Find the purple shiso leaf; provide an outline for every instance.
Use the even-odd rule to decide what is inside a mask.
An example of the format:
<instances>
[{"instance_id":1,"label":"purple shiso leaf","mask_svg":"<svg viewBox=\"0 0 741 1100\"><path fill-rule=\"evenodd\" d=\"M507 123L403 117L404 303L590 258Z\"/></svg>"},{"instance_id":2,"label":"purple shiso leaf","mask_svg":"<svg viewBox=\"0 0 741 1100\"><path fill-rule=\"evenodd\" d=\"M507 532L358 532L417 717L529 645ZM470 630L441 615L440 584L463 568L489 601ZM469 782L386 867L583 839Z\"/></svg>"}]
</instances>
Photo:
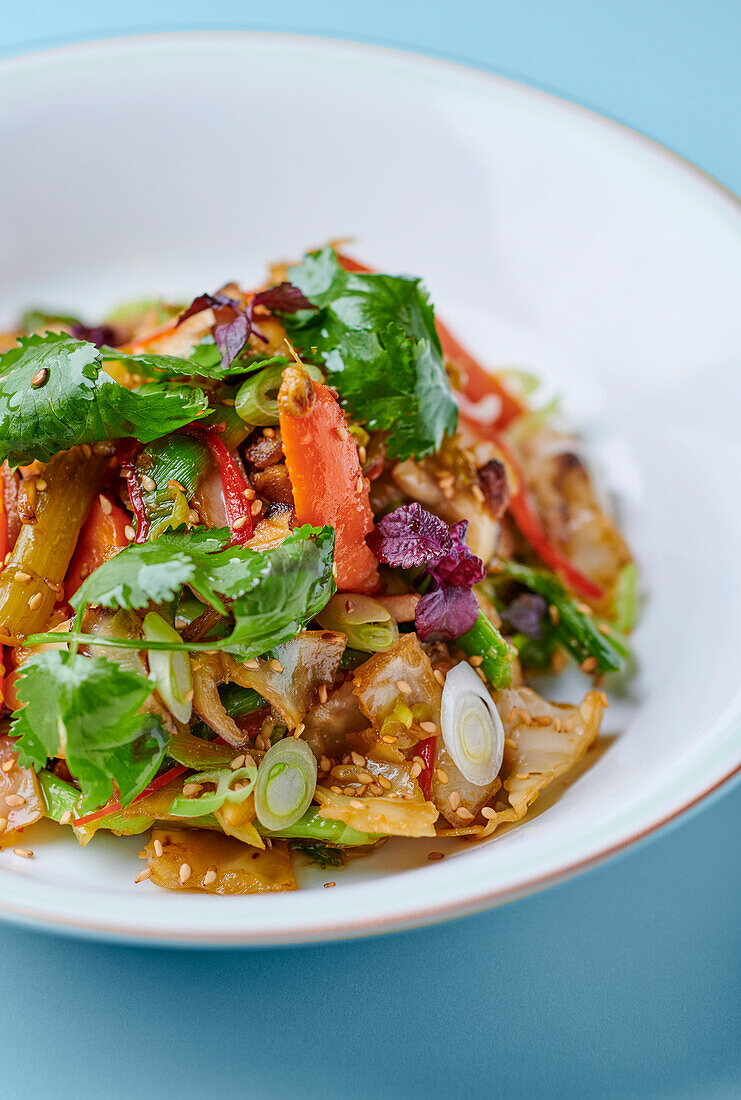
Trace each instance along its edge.
<instances>
[{"instance_id":1,"label":"purple shiso leaf","mask_svg":"<svg viewBox=\"0 0 741 1100\"><path fill-rule=\"evenodd\" d=\"M534 640L540 640L542 633L542 624L547 608L547 601L540 595L532 593L525 593L516 597L506 610L502 612L502 617L519 632Z\"/></svg>"},{"instance_id":2,"label":"purple shiso leaf","mask_svg":"<svg viewBox=\"0 0 741 1100\"><path fill-rule=\"evenodd\" d=\"M99 347L110 346L114 346L116 339L116 333L110 326L104 325L90 327L80 323L75 323L70 326L70 334L77 339L86 341Z\"/></svg>"},{"instance_id":3,"label":"purple shiso leaf","mask_svg":"<svg viewBox=\"0 0 741 1100\"><path fill-rule=\"evenodd\" d=\"M381 519L370 534L366 536L366 542L379 561L392 566L406 569L426 564L448 550L450 543L449 527L442 520L423 509L418 502L401 507Z\"/></svg>"},{"instance_id":4,"label":"purple shiso leaf","mask_svg":"<svg viewBox=\"0 0 741 1100\"><path fill-rule=\"evenodd\" d=\"M227 295L221 294L213 295L205 293L195 298L191 304L180 316L177 322L177 327L181 324L188 318L209 308L231 306L237 310L239 307L239 303L231 299Z\"/></svg>"},{"instance_id":5,"label":"purple shiso leaf","mask_svg":"<svg viewBox=\"0 0 741 1100\"><path fill-rule=\"evenodd\" d=\"M252 300L251 307L261 305L269 309L284 313L293 313L303 310L315 309L312 304L297 287L288 282L283 282L275 286L257 293Z\"/></svg>"},{"instance_id":6,"label":"purple shiso leaf","mask_svg":"<svg viewBox=\"0 0 741 1100\"><path fill-rule=\"evenodd\" d=\"M451 641L463 635L473 627L478 615L478 603L474 594L470 589L458 586L446 585L437 588L423 596L417 605L415 613L415 625L418 636L424 641Z\"/></svg>"},{"instance_id":7,"label":"purple shiso leaf","mask_svg":"<svg viewBox=\"0 0 741 1100\"><path fill-rule=\"evenodd\" d=\"M224 369L228 368L243 349L252 330L251 320L247 313L235 310L230 306L217 308L215 312L216 322L214 329L214 338L221 355L221 364Z\"/></svg>"},{"instance_id":8,"label":"purple shiso leaf","mask_svg":"<svg viewBox=\"0 0 741 1100\"><path fill-rule=\"evenodd\" d=\"M464 545L454 547L438 560L431 562L428 566L428 572L441 583L469 588L483 580L487 574L482 560L472 554L468 547Z\"/></svg>"}]
</instances>

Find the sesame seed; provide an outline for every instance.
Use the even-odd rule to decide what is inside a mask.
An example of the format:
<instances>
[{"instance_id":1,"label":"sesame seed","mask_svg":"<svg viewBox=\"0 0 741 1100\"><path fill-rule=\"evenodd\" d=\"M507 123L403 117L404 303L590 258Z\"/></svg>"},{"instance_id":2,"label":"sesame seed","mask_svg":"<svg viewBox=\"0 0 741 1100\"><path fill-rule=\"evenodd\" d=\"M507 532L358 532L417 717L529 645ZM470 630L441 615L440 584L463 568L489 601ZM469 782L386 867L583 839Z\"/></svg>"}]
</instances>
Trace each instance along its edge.
<instances>
[{"instance_id":1,"label":"sesame seed","mask_svg":"<svg viewBox=\"0 0 741 1100\"><path fill-rule=\"evenodd\" d=\"M8 819L5 817L0 817L0 834L4 832L7 827L8 823Z\"/></svg>"},{"instance_id":2,"label":"sesame seed","mask_svg":"<svg viewBox=\"0 0 741 1100\"><path fill-rule=\"evenodd\" d=\"M479 655L474 655L469 658L469 664L474 668L478 668L483 662L483 656Z\"/></svg>"},{"instance_id":3,"label":"sesame seed","mask_svg":"<svg viewBox=\"0 0 741 1100\"><path fill-rule=\"evenodd\" d=\"M597 661L594 656L590 656L583 661L580 666L581 670L587 673L593 672L597 666Z\"/></svg>"},{"instance_id":4,"label":"sesame seed","mask_svg":"<svg viewBox=\"0 0 741 1100\"><path fill-rule=\"evenodd\" d=\"M34 388L39 388L46 382L49 373L48 368L42 366L34 375L31 380L31 386Z\"/></svg>"},{"instance_id":5,"label":"sesame seed","mask_svg":"<svg viewBox=\"0 0 741 1100\"><path fill-rule=\"evenodd\" d=\"M562 732L562 722L560 718L555 718L553 723L555 732Z\"/></svg>"},{"instance_id":6,"label":"sesame seed","mask_svg":"<svg viewBox=\"0 0 741 1100\"><path fill-rule=\"evenodd\" d=\"M517 708L516 706L512 706L511 710L507 716L506 720L508 724L512 724L516 720Z\"/></svg>"},{"instance_id":7,"label":"sesame seed","mask_svg":"<svg viewBox=\"0 0 741 1100\"><path fill-rule=\"evenodd\" d=\"M179 873L179 879L180 883L184 885L188 880L191 875L192 871L191 867L188 863L184 863L180 866Z\"/></svg>"},{"instance_id":8,"label":"sesame seed","mask_svg":"<svg viewBox=\"0 0 741 1100\"><path fill-rule=\"evenodd\" d=\"M366 463L367 455L366 447L361 444L358 448L358 456L361 463L362 464Z\"/></svg>"},{"instance_id":9,"label":"sesame seed","mask_svg":"<svg viewBox=\"0 0 741 1100\"><path fill-rule=\"evenodd\" d=\"M427 857L429 861L438 861L443 859L445 855L444 852L434 851L429 853Z\"/></svg>"},{"instance_id":10,"label":"sesame seed","mask_svg":"<svg viewBox=\"0 0 741 1100\"><path fill-rule=\"evenodd\" d=\"M378 784L385 790L391 790L392 785L386 776L380 775L376 778L378 779Z\"/></svg>"},{"instance_id":11,"label":"sesame seed","mask_svg":"<svg viewBox=\"0 0 741 1100\"><path fill-rule=\"evenodd\" d=\"M105 496L101 494L99 497L99 501L101 512L105 515L110 515L112 511L112 504L110 500Z\"/></svg>"},{"instance_id":12,"label":"sesame seed","mask_svg":"<svg viewBox=\"0 0 741 1100\"><path fill-rule=\"evenodd\" d=\"M269 662L270 666L275 672L282 673L283 671L283 667L280 661L276 658L271 658Z\"/></svg>"},{"instance_id":13,"label":"sesame seed","mask_svg":"<svg viewBox=\"0 0 741 1100\"><path fill-rule=\"evenodd\" d=\"M383 790L377 783L372 783L369 787L369 791L372 795L377 797L383 795Z\"/></svg>"},{"instance_id":14,"label":"sesame seed","mask_svg":"<svg viewBox=\"0 0 741 1100\"><path fill-rule=\"evenodd\" d=\"M130 541L134 539L135 535L134 529L131 525L127 525L124 529L124 533L126 538Z\"/></svg>"},{"instance_id":15,"label":"sesame seed","mask_svg":"<svg viewBox=\"0 0 741 1100\"><path fill-rule=\"evenodd\" d=\"M86 460L90 460L92 456L92 449L88 443L84 443L81 448L83 455Z\"/></svg>"},{"instance_id":16,"label":"sesame seed","mask_svg":"<svg viewBox=\"0 0 741 1100\"><path fill-rule=\"evenodd\" d=\"M17 757L12 757L2 763L1 767L3 772L7 774L12 770L15 765L17 761Z\"/></svg>"},{"instance_id":17,"label":"sesame seed","mask_svg":"<svg viewBox=\"0 0 741 1100\"><path fill-rule=\"evenodd\" d=\"M141 483L144 490L148 492L152 492L156 490L157 486L155 481L151 476L144 474L141 477Z\"/></svg>"},{"instance_id":18,"label":"sesame seed","mask_svg":"<svg viewBox=\"0 0 741 1100\"><path fill-rule=\"evenodd\" d=\"M79 574L81 579L85 578L90 574L90 569L87 564L83 564L80 568ZM132 536L133 538L133 531Z\"/></svg>"},{"instance_id":19,"label":"sesame seed","mask_svg":"<svg viewBox=\"0 0 741 1100\"><path fill-rule=\"evenodd\" d=\"M569 718L564 721L563 726L565 732L570 732L574 727L574 718Z\"/></svg>"},{"instance_id":20,"label":"sesame seed","mask_svg":"<svg viewBox=\"0 0 741 1100\"><path fill-rule=\"evenodd\" d=\"M396 681L396 686L400 693L407 695L411 694L412 689L408 682L402 679Z\"/></svg>"},{"instance_id":21,"label":"sesame seed","mask_svg":"<svg viewBox=\"0 0 741 1100\"><path fill-rule=\"evenodd\" d=\"M262 508L262 503L259 499L255 499L252 503L251 508L251 512L253 516L257 515L261 512Z\"/></svg>"},{"instance_id":22,"label":"sesame seed","mask_svg":"<svg viewBox=\"0 0 741 1100\"><path fill-rule=\"evenodd\" d=\"M491 807L486 806L481 809L480 813L483 817L489 820L495 819L496 815L496 811Z\"/></svg>"},{"instance_id":23,"label":"sesame seed","mask_svg":"<svg viewBox=\"0 0 741 1100\"><path fill-rule=\"evenodd\" d=\"M525 780L529 778L529 777L528 773L517 773L515 778L519 780Z\"/></svg>"},{"instance_id":24,"label":"sesame seed","mask_svg":"<svg viewBox=\"0 0 741 1100\"><path fill-rule=\"evenodd\" d=\"M474 815L471 811L466 808L461 806L456 812L456 814L461 820L466 821L470 821L474 820Z\"/></svg>"},{"instance_id":25,"label":"sesame seed","mask_svg":"<svg viewBox=\"0 0 741 1100\"><path fill-rule=\"evenodd\" d=\"M505 746L514 751L516 751L518 747L516 742L512 738L506 737L505 740Z\"/></svg>"},{"instance_id":26,"label":"sesame seed","mask_svg":"<svg viewBox=\"0 0 741 1100\"><path fill-rule=\"evenodd\" d=\"M363 809L364 805L363 802L356 798L352 798L350 802L350 806L355 809L359 810Z\"/></svg>"},{"instance_id":27,"label":"sesame seed","mask_svg":"<svg viewBox=\"0 0 741 1100\"><path fill-rule=\"evenodd\" d=\"M3 560L3 563L6 567L9 562L11 557L11 552L7 552Z\"/></svg>"},{"instance_id":28,"label":"sesame seed","mask_svg":"<svg viewBox=\"0 0 741 1100\"><path fill-rule=\"evenodd\" d=\"M552 717L549 715L539 715L534 718L535 725L536 724L543 727L550 726L553 721Z\"/></svg>"},{"instance_id":29,"label":"sesame seed","mask_svg":"<svg viewBox=\"0 0 741 1100\"><path fill-rule=\"evenodd\" d=\"M328 694L327 685L325 684L321 684L318 691L318 697L321 704L326 703Z\"/></svg>"},{"instance_id":30,"label":"sesame seed","mask_svg":"<svg viewBox=\"0 0 741 1100\"><path fill-rule=\"evenodd\" d=\"M153 845L155 854L158 858L162 857L163 853L163 847L161 842L159 839L155 839Z\"/></svg>"},{"instance_id":31,"label":"sesame seed","mask_svg":"<svg viewBox=\"0 0 741 1100\"><path fill-rule=\"evenodd\" d=\"M14 854L23 858L32 858L34 853L31 849L20 848L13 849Z\"/></svg>"},{"instance_id":32,"label":"sesame seed","mask_svg":"<svg viewBox=\"0 0 741 1100\"><path fill-rule=\"evenodd\" d=\"M611 635L611 631L608 625L604 623L599 623L598 628L599 632L607 636Z\"/></svg>"},{"instance_id":33,"label":"sesame seed","mask_svg":"<svg viewBox=\"0 0 741 1100\"><path fill-rule=\"evenodd\" d=\"M332 765L330 759L325 755L323 755L320 760L320 767L321 771L328 773L331 769Z\"/></svg>"},{"instance_id":34,"label":"sesame seed","mask_svg":"<svg viewBox=\"0 0 741 1100\"><path fill-rule=\"evenodd\" d=\"M244 766L247 767L257 767L254 759L250 753L245 753Z\"/></svg>"},{"instance_id":35,"label":"sesame seed","mask_svg":"<svg viewBox=\"0 0 741 1100\"><path fill-rule=\"evenodd\" d=\"M44 492L47 488L47 481L42 478L37 478L36 483L36 487L38 492Z\"/></svg>"},{"instance_id":36,"label":"sesame seed","mask_svg":"<svg viewBox=\"0 0 741 1100\"><path fill-rule=\"evenodd\" d=\"M187 799L196 795L202 790L202 784L195 782L184 784L182 793Z\"/></svg>"},{"instance_id":37,"label":"sesame seed","mask_svg":"<svg viewBox=\"0 0 741 1100\"><path fill-rule=\"evenodd\" d=\"M44 578L44 584L53 592L57 595L61 596L64 590L62 585L49 579L50 578Z\"/></svg>"},{"instance_id":38,"label":"sesame seed","mask_svg":"<svg viewBox=\"0 0 741 1100\"><path fill-rule=\"evenodd\" d=\"M331 888L336 886L336 882L332 881L323 884L325 889L326 888Z\"/></svg>"},{"instance_id":39,"label":"sesame seed","mask_svg":"<svg viewBox=\"0 0 741 1100\"><path fill-rule=\"evenodd\" d=\"M453 791L450 795L448 801L451 809L454 811L458 810L461 802L461 794L457 791Z\"/></svg>"},{"instance_id":40,"label":"sesame seed","mask_svg":"<svg viewBox=\"0 0 741 1100\"><path fill-rule=\"evenodd\" d=\"M231 762L230 768L235 771L241 768L244 764L245 758L245 754L243 753L234 758Z\"/></svg>"},{"instance_id":41,"label":"sesame seed","mask_svg":"<svg viewBox=\"0 0 741 1100\"><path fill-rule=\"evenodd\" d=\"M442 687L445 683L445 676L441 670L436 668L433 672L435 678Z\"/></svg>"},{"instance_id":42,"label":"sesame seed","mask_svg":"<svg viewBox=\"0 0 741 1100\"><path fill-rule=\"evenodd\" d=\"M268 426L263 429L263 433L264 437L269 438L274 438L275 434L274 428Z\"/></svg>"},{"instance_id":43,"label":"sesame seed","mask_svg":"<svg viewBox=\"0 0 741 1100\"><path fill-rule=\"evenodd\" d=\"M437 727L435 723L429 721L425 721L420 723L420 728L424 731L431 734L435 734L437 731Z\"/></svg>"},{"instance_id":44,"label":"sesame seed","mask_svg":"<svg viewBox=\"0 0 741 1100\"><path fill-rule=\"evenodd\" d=\"M478 484L474 484L471 489L473 495L475 499L481 503L485 503L485 496L483 491Z\"/></svg>"},{"instance_id":45,"label":"sesame seed","mask_svg":"<svg viewBox=\"0 0 741 1100\"><path fill-rule=\"evenodd\" d=\"M529 711L524 708L519 708L519 718L520 722L528 726L532 725L532 717Z\"/></svg>"},{"instance_id":46,"label":"sesame seed","mask_svg":"<svg viewBox=\"0 0 741 1100\"><path fill-rule=\"evenodd\" d=\"M582 602L579 602L575 604L577 610L581 613L585 615L592 615L592 610L589 606Z\"/></svg>"},{"instance_id":47,"label":"sesame seed","mask_svg":"<svg viewBox=\"0 0 741 1100\"><path fill-rule=\"evenodd\" d=\"M301 723L299 723L294 732L294 738L298 739L302 736L305 731L305 725L302 721Z\"/></svg>"},{"instance_id":48,"label":"sesame seed","mask_svg":"<svg viewBox=\"0 0 741 1100\"><path fill-rule=\"evenodd\" d=\"M351 599L347 599L345 604L346 612L350 613L355 610L355 604Z\"/></svg>"},{"instance_id":49,"label":"sesame seed","mask_svg":"<svg viewBox=\"0 0 741 1100\"><path fill-rule=\"evenodd\" d=\"M217 875L215 869L209 868L204 876L203 881L203 885L207 886L211 884L216 880Z\"/></svg>"},{"instance_id":50,"label":"sesame seed","mask_svg":"<svg viewBox=\"0 0 741 1100\"><path fill-rule=\"evenodd\" d=\"M551 620L554 624L558 624L560 616L558 608L554 605L549 605L548 610L549 616Z\"/></svg>"},{"instance_id":51,"label":"sesame seed","mask_svg":"<svg viewBox=\"0 0 741 1100\"><path fill-rule=\"evenodd\" d=\"M355 488L357 493L362 493L364 488L363 478L360 475L357 479Z\"/></svg>"},{"instance_id":52,"label":"sesame seed","mask_svg":"<svg viewBox=\"0 0 741 1100\"><path fill-rule=\"evenodd\" d=\"M43 597L41 592L38 592L31 596L28 602L29 609L33 611L37 609L41 605Z\"/></svg>"},{"instance_id":53,"label":"sesame seed","mask_svg":"<svg viewBox=\"0 0 741 1100\"><path fill-rule=\"evenodd\" d=\"M188 524L191 526L197 526L200 522L200 518L199 514L196 509L190 508L188 514Z\"/></svg>"},{"instance_id":54,"label":"sesame seed","mask_svg":"<svg viewBox=\"0 0 741 1100\"><path fill-rule=\"evenodd\" d=\"M442 490L449 488L453 486L455 482L455 476L451 473L446 473L438 478L438 482Z\"/></svg>"},{"instance_id":55,"label":"sesame seed","mask_svg":"<svg viewBox=\"0 0 741 1100\"><path fill-rule=\"evenodd\" d=\"M168 479L167 484L167 488L172 491L185 492L184 486L176 479Z\"/></svg>"},{"instance_id":56,"label":"sesame seed","mask_svg":"<svg viewBox=\"0 0 741 1100\"><path fill-rule=\"evenodd\" d=\"M351 751L351 757L352 763L359 767L365 767L366 763L366 759L360 754L354 751Z\"/></svg>"},{"instance_id":57,"label":"sesame seed","mask_svg":"<svg viewBox=\"0 0 741 1100\"><path fill-rule=\"evenodd\" d=\"M333 793L338 794L342 794L342 788L338 786L334 785L330 787L330 791Z\"/></svg>"},{"instance_id":58,"label":"sesame seed","mask_svg":"<svg viewBox=\"0 0 741 1100\"><path fill-rule=\"evenodd\" d=\"M248 521L249 517L246 515L241 516L234 521L232 526L236 530L241 530L245 526Z\"/></svg>"},{"instance_id":59,"label":"sesame seed","mask_svg":"<svg viewBox=\"0 0 741 1100\"><path fill-rule=\"evenodd\" d=\"M73 814L71 810L67 810L61 815L60 820L60 824L66 825L70 823L73 819Z\"/></svg>"},{"instance_id":60,"label":"sesame seed","mask_svg":"<svg viewBox=\"0 0 741 1100\"><path fill-rule=\"evenodd\" d=\"M337 428L337 433L339 437L342 441L347 441L349 437L349 433L347 429L342 425Z\"/></svg>"},{"instance_id":61,"label":"sesame seed","mask_svg":"<svg viewBox=\"0 0 741 1100\"><path fill-rule=\"evenodd\" d=\"M248 669L255 670L259 669L260 665L259 659L253 658L244 662L244 667Z\"/></svg>"},{"instance_id":62,"label":"sesame seed","mask_svg":"<svg viewBox=\"0 0 741 1100\"><path fill-rule=\"evenodd\" d=\"M152 870L149 866L141 870L134 880L134 883L137 884L149 878L152 874Z\"/></svg>"},{"instance_id":63,"label":"sesame seed","mask_svg":"<svg viewBox=\"0 0 741 1100\"><path fill-rule=\"evenodd\" d=\"M399 739L395 736L391 735L382 735L381 739L384 743L389 744L393 744Z\"/></svg>"},{"instance_id":64,"label":"sesame seed","mask_svg":"<svg viewBox=\"0 0 741 1100\"><path fill-rule=\"evenodd\" d=\"M415 761L412 766L411 771L411 776L416 779L422 773L423 769L419 761Z\"/></svg>"},{"instance_id":65,"label":"sesame seed","mask_svg":"<svg viewBox=\"0 0 741 1100\"><path fill-rule=\"evenodd\" d=\"M22 795L16 794L7 794L5 797L5 801L7 805L14 808L21 807L26 804L26 800Z\"/></svg>"},{"instance_id":66,"label":"sesame seed","mask_svg":"<svg viewBox=\"0 0 741 1100\"><path fill-rule=\"evenodd\" d=\"M252 501L255 497L255 491L250 485L243 490L243 495L247 500Z\"/></svg>"},{"instance_id":67,"label":"sesame seed","mask_svg":"<svg viewBox=\"0 0 741 1100\"><path fill-rule=\"evenodd\" d=\"M442 785L446 785L449 781L449 776L443 769L439 768L436 771L436 773L438 780Z\"/></svg>"}]
</instances>

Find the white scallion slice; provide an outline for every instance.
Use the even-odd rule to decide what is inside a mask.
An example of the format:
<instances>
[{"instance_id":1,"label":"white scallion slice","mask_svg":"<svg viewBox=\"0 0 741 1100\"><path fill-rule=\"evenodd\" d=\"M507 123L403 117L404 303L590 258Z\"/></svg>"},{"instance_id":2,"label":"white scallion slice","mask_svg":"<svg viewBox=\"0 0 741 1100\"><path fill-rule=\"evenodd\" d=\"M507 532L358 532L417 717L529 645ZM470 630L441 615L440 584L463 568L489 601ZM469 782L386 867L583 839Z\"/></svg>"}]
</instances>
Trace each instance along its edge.
<instances>
[{"instance_id":1,"label":"white scallion slice","mask_svg":"<svg viewBox=\"0 0 741 1100\"><path fill-rule=\"evenodd\" d=\"M311 803L316 786L317 768L316 758L306 742L288 736L273 744L260 762L255 789L255 809L259 821L267 829L275 831L287 828L301 818Z\"/></svg>"},{"instance_id":2,"label":"white scallion slice","mask_svg":"<svg viewBox=\"0 0 741 1100\"><path fill-rule=\"evenodd\" d=\"M447 673L441 707L442 733L445 747L463 776L474 786L487 786L497 777L502 764L505 735L503 725L495 705L486 688L469 664L463 660Z\"/></svg>"},{"instance_id":3,"label":"white scallion slice","mask_svg":"<svg viewBox=\"0 0 741 1100\"><path fill-rule=\"evenodd\" d=\"M157 690L162 700L173 716L180 722L188 722L192 713L192 673L189 659L187 653L162 650L148 650L148 659L150 675L155 682ZM143 623L143 635L145 640L149 641L181 643L182 639L176 630L160 615L151 611L145 617Z\"/></svg>"}]
</instances>

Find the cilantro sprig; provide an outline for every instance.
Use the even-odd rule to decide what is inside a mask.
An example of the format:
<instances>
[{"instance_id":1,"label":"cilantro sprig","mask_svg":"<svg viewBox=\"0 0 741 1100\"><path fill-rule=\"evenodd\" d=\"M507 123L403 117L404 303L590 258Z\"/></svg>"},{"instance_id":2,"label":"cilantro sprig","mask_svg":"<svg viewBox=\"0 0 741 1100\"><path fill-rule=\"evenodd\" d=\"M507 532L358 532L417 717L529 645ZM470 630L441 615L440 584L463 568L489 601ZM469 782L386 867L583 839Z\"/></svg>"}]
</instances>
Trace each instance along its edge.
<instances>
[{"instance_id":1,"label":"cilantro sprig","mask_svg":"<svg viewBox=\"0 0 741 1100\"><path fill-rule=\"evenodd\" d=\"M19 339L18 345L0 357L0 456L12 465L27 464L35 460L47 461L55 454L76 445L133 436L146 444L207 414L208 399L201 389L180 385L148 385L137 390L127 390L103 370L103 352L93 344L64 334L47 333Z\"/></svg>"},{"instance_id":2,"label":"cilantro sprig","mask_svg":"<svg viewBox=\"0 0 741 1100\"><path fill-rule=\"evenodd\" d=\"M33 656L24 664L17 688L18 699L25 705L15 714L10 733L17 741L23 763L39 769L46 766L47 758L64 757L71 772L79 782L84 796L83 809L95 807L107 801L113 793L113 780L117 783L122 804L131 802L152 779L162 762L170 738L159 717L139 712L153 690L153 685L147 678L105 659L52 651Z\"/></svg>"},{"instance_id":3,"label":"cilantro sprig","mask_svg":"<svg viewBox=\"0 0 741 1100\"><path fill-rule=\"evenodd\" d=\"M318 358L327 370L329 383L337 389L342 402L353 418L372 428L389 429L388 454L396 458L421 457L439 449L444 435L456 432L457 409L450 390L432 308L426 291L417 278L376 274L360 274L344 271L333 248L305 256L301 264L288 270L290 280L316 308L313 312L304 311L282 317L289 337L307 358Z\"/></svg>"}]
</instances>

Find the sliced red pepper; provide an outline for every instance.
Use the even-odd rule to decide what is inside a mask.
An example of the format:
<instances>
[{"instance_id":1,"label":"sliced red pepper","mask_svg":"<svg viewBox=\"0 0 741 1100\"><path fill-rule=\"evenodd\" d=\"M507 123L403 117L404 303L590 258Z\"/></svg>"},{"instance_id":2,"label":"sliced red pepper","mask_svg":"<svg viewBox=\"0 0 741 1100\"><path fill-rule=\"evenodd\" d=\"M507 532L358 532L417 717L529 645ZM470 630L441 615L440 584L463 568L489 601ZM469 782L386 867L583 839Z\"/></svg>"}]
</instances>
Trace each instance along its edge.
<instances>
[{"instance_id":1,"label":"sliced red pepper","mask_svg":"<svg viewBox=\"0 0 741 1100\"><path fill-rule=\"evenodd\" d=\"M335 529L335 573L339 591L372 592L378 585L377 560L365 543L365 536L373 529L374 521L369 501L368 483L364 479L356 445L348 430L345 417L332 391L327 387L312 381L303 370L291 367L285 369L278 397L280 427L287 467L293 490L296 517L299 524L330 525Z\"/></svg>"},{"instance_id":2,"label":"sliced red pepper","mask_svg":"<svg viewBox=\"0 0 741 1100\"><path fill-rule=\"evenodd\" d=\"M414 754L420 757L424 763L423 769L418 778L418 782L426 800L430 800L433 775L437 737L433 736L419 742L415 747Z\"/></svg>"},{"instance_id":3,"label":"sliced red pepper","mask_svg":"<svg viewBox=\"0 0 741 1100\"><path fill-rule=\"evenodd\" d=\"M199 438L205 443L218 467L222 481L228 526L232 532L232 542L244 545L254 534L251 507L251 502L247 497L253 495L243 473L235 459L220 437L215 426L190 425L186 430Z\"/></svg>"},{"instance_id":4,"label":"sliced red pepper","mask_svg":"<svg viewBox=\"0 0 741 1100\"><path fill-rule=\"evenodd\" d=\"M137 802L146 796L160 789L190 769L183 765L175 765L149 783L131 804ZM120 800L113 799L103 807L71 822L75 827L85 825L91 822L118 812L123 809Z\"/></svg>"},{"instance_id":5,"label":"sliced red pepper","mask_svg":"<svg viewBox=\"0 0 741 1100\"><path fill-rule=\"evenodd\" d=\"M87 576L129 544L126 529L130 523L130 517L124 510L106 498L108 511L104 511L101 495L97 495L81 530L76 549L68 569L64 583L64 597L68 602Z\"/></svg>"},{"instance_id":6,"label":"sliced red pepper","mask_svg":"<svg viewBox=\"0 0 741 1100\"><path fill-rule=\"evenodd\" d=\"M488 396L496 396L500 402L500 410L494 424L501 431L525 411L523 404L512 395L495 376L485 370L471 354L465 349L442 321L436 319L436 327L444 356L463 369L465 377L463 391L469 402L476 403ZM343 268L349 272L367 274L374 274L373 269L345 255L338 253L338 260Z\"/></svg>"},{"instance_id":7,"label":"sliced red pepper","mask_svg":"<svg viewBox=\"0 0 741 1100\"><path fill-rule=\"evenodd\" d=\"M146 513L142 489L136 471L134 462L141 446L135 439L124 439L119 442L116 453L119 464L126 480L132 509L137 522L135 538L135 543L143 543L146 539L150 525Z\"/></svg>"}]
</instances>

